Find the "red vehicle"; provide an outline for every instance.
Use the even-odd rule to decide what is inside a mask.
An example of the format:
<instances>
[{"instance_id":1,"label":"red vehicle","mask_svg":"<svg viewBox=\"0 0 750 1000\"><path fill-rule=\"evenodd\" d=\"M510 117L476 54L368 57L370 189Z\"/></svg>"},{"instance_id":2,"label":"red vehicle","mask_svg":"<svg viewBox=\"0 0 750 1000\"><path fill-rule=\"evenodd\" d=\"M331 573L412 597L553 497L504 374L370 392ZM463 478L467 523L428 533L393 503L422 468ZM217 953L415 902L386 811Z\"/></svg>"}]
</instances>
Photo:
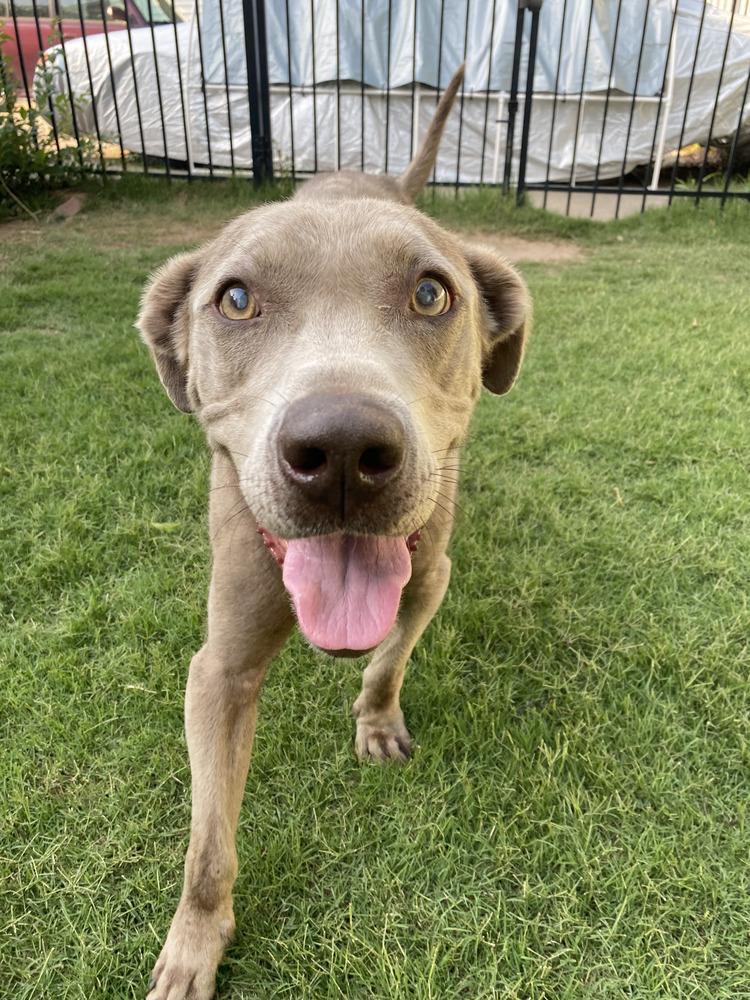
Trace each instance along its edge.
<instances>
[{"instance_id":1,"label":"red vehicle","mask_svg":"<svg viewBox=\"0 0 750 1000\"><path fill-rule=\"evenodd\" d=\"M130 27L134 28L183 20L173 7L171 0L113 0L113 4L105 6L106 0L0 0L0 35L8 36L2 43L2 54L11 77L28 89L32 83L36 64L43 50L63 40Z\"/></svg>"}]
</instances>

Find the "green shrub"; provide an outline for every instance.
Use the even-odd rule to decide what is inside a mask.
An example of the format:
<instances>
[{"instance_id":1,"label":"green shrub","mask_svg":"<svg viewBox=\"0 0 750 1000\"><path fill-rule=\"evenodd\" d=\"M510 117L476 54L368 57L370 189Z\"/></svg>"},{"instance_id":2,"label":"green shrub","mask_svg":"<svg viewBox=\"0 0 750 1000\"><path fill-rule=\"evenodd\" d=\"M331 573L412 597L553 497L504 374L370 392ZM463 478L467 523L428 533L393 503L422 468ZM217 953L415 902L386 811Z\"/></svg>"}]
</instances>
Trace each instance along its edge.
<instances>
[{"instance_id":1,"label":"green shrub","mask_svg":"<svg viewBox=\"0 0 750 1000\"><path fill-rule=\"evenodd\" d=\"M70 145L60 143L58 136L67 131L66 124L72 117L71 98L65 94L56 94L53 85L54 56L45 58L44 69L37 72L35 82L35 100L27 103L22 98L9 62L0 49L0 217L18 214L22 211L34 215L31 206L38 203L51 190L68 187L79 182L83 175L94 172L98 165L92 140L84 138ZM8 39L0 24L0 46ZM54 116L57 126L57 137L48 120Z\"/></svg>"}]
</instances>

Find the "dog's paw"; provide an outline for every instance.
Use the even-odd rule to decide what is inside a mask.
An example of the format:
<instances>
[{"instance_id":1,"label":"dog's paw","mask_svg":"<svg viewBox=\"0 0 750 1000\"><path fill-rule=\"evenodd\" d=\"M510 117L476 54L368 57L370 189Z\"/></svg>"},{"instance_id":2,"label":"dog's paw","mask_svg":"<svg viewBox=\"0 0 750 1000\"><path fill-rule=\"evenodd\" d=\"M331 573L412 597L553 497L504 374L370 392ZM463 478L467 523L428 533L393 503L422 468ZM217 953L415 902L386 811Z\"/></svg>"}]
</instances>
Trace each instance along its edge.
<instances>
[{"instance_id":1,"label":"dog's paw","mask_svg":"<svg viewBox=\"0 0 750 1000\"><path fill-rule=\"evenodd\" d=\"M363 759L373 759L384 763L390 761L404 763L409 760L412 754L412 740L400 712L398 718L387 718L370 715L365 721L361 716L357 718L357 727L355 745L359 757Z\"/></svg>"},{"instance_id":2,"label":"dog's paw","mask_svg":"<svg viewBox=\"0 0 750 1000\"><path fill-rule=\"evenodd\" d=\"M227 944L231 939L234 929L234 919L231 912L210 914L193 911L181 905L176 912L166 941L153 971L146 1000L211 1000L215 992L216 971Z\"/></svg>"}]
</instances>

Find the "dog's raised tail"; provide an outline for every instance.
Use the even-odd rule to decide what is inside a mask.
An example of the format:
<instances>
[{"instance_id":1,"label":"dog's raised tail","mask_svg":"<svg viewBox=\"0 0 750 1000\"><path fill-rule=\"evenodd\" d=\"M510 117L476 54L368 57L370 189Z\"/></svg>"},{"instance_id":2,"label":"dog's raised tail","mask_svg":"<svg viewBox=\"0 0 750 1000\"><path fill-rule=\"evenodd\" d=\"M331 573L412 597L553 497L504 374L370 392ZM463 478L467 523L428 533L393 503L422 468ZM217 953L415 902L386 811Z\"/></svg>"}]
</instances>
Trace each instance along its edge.
<instances>
[{"instance_id":1,"label":"dog's raised tail","mask_svg":"<svg viewBox=\"0 0 750 1000\"><path fill-rule=\"evenodd\" d=\"M426 135L417 153L397 183L406 197L413 201L425 185L433 168L446 121L464 77L466 63L462 63L451 79L440 99Z\"/></svg>"}]
</instances>

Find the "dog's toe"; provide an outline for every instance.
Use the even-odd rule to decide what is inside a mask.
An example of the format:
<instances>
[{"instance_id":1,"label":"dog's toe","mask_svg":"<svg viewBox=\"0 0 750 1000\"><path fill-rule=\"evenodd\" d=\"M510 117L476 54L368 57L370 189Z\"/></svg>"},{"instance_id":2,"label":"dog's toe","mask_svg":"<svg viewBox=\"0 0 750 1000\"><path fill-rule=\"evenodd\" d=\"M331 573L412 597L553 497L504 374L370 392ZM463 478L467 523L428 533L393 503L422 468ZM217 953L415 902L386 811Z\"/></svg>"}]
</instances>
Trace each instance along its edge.
<instances>
[{"instance_id":1,"label":"dog's toe","mask_svg":"<svg viewBox=\"0 0 750 1000\"><path fill-rule=\"evenodd\" d=\"M382 763L393 761L404 763L408 761L412 754L412 743L410 735L403 721L386 725L367 724L358 720L357 726L356 749L360 759L372 759Z\"/></svg>"},{"instance_id":2,"label":"dog's toe","mask_svg":"<svg viewBox=\"0 0 750 1000\"><path fill-rule=\"evenodd\" d=\"M145 1000L211 1000L215 994L215 978L213 974L203 975L191 972L187 968L165 970L165 974L152 979L149 985L150 992Z\"/></svg>"},{"instance_id":3,"label":"dog's toe","mask_svg":"<svg viewBox=\"0 0 750 1000\"><path fill-rule=\"evenodd\" d=\"M175 916L166 941L153 972L146 1000L210 1000L214 996L216 970L226 945L231 938L234 927L234 920L231 910L231 903L220 911L206 912L190 908L181 903Z\"/></svg>"}]
</instances>

